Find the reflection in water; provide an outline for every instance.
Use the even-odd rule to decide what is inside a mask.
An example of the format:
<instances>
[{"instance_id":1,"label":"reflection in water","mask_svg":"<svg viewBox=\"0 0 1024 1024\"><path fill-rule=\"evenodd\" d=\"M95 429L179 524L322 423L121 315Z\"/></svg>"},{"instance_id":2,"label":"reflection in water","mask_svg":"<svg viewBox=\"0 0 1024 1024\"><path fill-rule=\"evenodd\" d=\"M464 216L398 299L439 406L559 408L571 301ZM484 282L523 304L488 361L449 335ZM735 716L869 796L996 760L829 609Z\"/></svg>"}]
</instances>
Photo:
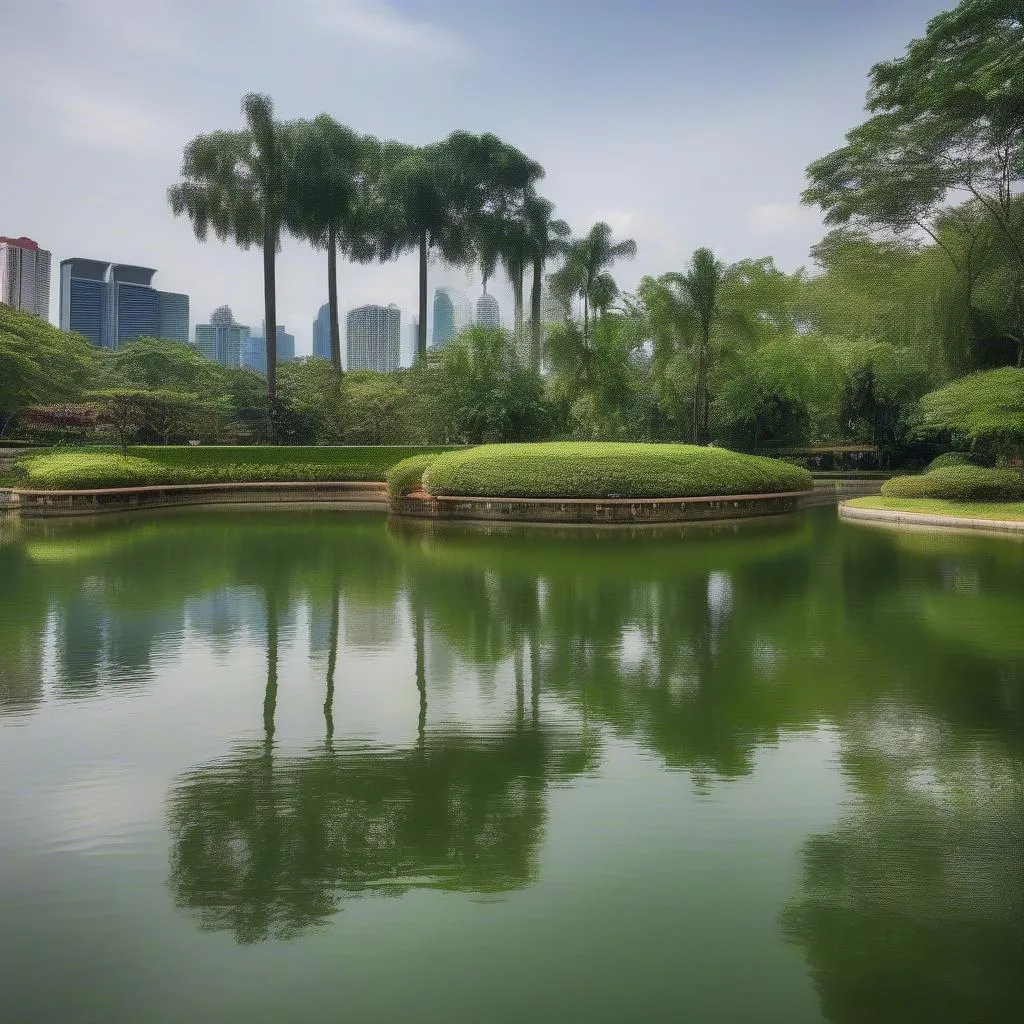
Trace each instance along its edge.
<instances>
[{"instance_id":1,"label":"reflection in water","mask_svg":"<svg viewBox=\"0 0 1024 1024\"><path fill-rule=\"evenodd\" d=\"M987 1020L1021 1003L1024 951L1024 784L1024 630L1024 544L992 539L885 533L838 525L830 508L797 518L696 530L496 530L316 514L161 517L21 529L0 547L0 713L37 713L46 695L100 700L117 684L150 685L160 659L197 642L223 657L258 643L264 729L172 780L168 812L173 900L206 928L226 930L241 942L295 936L332 918L351 897L426 888L478 893L509 892L535 880L552 785L595 768L599 741L617 737L643 748L699 795L752 776L764 750L826 725L835 737L851 798L834 826L802 838L797 885L782 914L782 934L804 952L828 1019L838 1021ZM410 698L407 743L356 741L344 735L346 714L335 706L353 657L365 663L400 655ZM316 668L316 735L287 747L278 734L278 706L297 686L280 665L304 622ZM429 715L442 696L467 691L489 713L458 727Z\"/></svg>"}]
</instances>

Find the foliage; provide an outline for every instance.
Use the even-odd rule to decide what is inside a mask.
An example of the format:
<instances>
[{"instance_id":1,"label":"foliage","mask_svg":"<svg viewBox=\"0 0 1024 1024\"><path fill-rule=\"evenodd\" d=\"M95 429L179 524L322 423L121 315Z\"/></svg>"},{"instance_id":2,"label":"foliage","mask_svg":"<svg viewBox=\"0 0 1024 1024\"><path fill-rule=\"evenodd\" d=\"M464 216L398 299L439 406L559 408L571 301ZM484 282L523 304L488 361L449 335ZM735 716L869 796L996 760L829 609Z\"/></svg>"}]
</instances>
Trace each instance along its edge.
<instances>
[{"instance_id":1,"label":"foliage","mask_svg":"<svg viewBox=\"0 0 1024 1024\"><path fill-rule=\"evenodd\" d=\"M420 489L424 472L438 456L438 453L431 452L414 455L395 464L388 472L387 479L389 494L393 496L401 496Z\"/></svg>"},{"instance_id":2,"label":"foliage","mask_svg":"<svg viewBox=\"0 0 1024 1024\"><path fill-rule=\"evenodd\" d=\"M1012 501L1024 499L1024 476L1019 471L1008 469L993 469L970 465L942 467L930 470L923 475L894 477L883 484L881 490L882 496L897 498L933 498L961 501L1003 500Z\"/></svg>"},{"instance_id":3,"label":"foliage","mask_svg":"<svg viewBox=\"0 0 1024 1024\"><path fill-rule=\"evenodd\" d=\"M740 454L723 449L680 445L657 445L616 443L555 442L536 444L487 445L438 457L425 472L423 482L426 490L433 495L462 494L476 496L541 497L657 497L738 494L806 490L812 486L809 472L778 460Z\"/></svg>"},{"instance_id":4,"label":"foliage","mask_svg":"<svg viewBox=\"0 0 1024 1024\"><path fill-rule=\"evenodd\" d=\"M921 409L927 427L959 433L975 442L991 445L1004 455L1018 449L1024 441L1024 369L1004 367L960 378L921 398Z\"/></svg>"},{"instance_id":5,"label":"foliage","mask_svg":"<svg viewBox=\"0 0 1024 1024\"><path fill-rule=\"evenodd\" d=\"M418 385L429 397L428 414L440 428L444 438L453 442L474 444L518 440L532 440L543 435L548 415L540 375L520 363L508 333L501 329L475 327L465 331L438 351L418 379Z\"/></svg>"},{"instance_id":6,"label":"foliage","mask_svg":"<svg viewBox=\"0 0 1024 1024\"><path fill-rule=\"evenodd\" d=\"M84 337L58 330L39 318L0 303L0 435L17 414L28 406L58 403L78 396L87 376L93 357L93 348Z\"/></svg>"},{"instance_id":7,"label":"foliage","mask_svg":"<svg viewBox=\"0 0 1024 1024\"><path fill-rule=\"evenodd\" d=\"M931 461L926 468L925 472L931 472L932 470L973 464L970 453L952 451L943 453Z\"/></svg>"},{"instance_id":8,"label":"foliage","mask_svg":"<svg viewBox=\"0 0 1024 1024\"><path fill-rule=\"evenodd\" d=\"M28 489L80 489L150 484L322 480L383 481L393 464L423 450L408 447L192 446L137 446L126 456L109 449L56 450L26 457L16 465L18 485Z\"/></svg>"},{"instance_id":9,"label":"foliage","mask_svg":"<svg viewBox=\"0 0 1024 1024\"><path fill-rule=\"evenodd\" d=\"M416 433L415 399L406 374L384 374L371 371L350 371L345 375L343 387L343 414L345 443L358 445L406 443Z\"/></svg>"}]
</instances>

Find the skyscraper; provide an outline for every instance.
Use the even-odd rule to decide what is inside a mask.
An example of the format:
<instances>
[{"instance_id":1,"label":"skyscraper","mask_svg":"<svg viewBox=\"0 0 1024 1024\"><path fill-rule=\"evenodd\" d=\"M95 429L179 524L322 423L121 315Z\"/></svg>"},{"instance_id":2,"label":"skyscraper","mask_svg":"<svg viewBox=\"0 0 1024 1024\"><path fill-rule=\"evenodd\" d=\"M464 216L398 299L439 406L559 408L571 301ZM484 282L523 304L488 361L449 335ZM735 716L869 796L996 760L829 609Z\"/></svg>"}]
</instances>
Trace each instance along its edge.
<instances>
[{"instance_id":1,"label":"skyscraper","mask_svg":"<svg viewBox=\"0 0 1024 1024\"><path fill-rule=\"evenodd\" d=\"M313 323L313 356L327 360L331 360L330 313L329 303L325 303L320 309Z\"/></svg>"},{"instance_id":2,"label":"skyscraper","mask_svg":"<svg viewBox=\"0 0 1024 1024\"><path fill-rule=\"evenodd\" d=\"M208 324L196 325L195 338L196 347L202 355L227 367L238 368L244 365L245 344L250 334L249 327L235 322L230 306L222 306L212 313Z\"/></svg>"},{"instance_id":3,"label":"skyscraper","mask_svg":"<svg viewBox=\"0 0 1024 1024\"><path fill-rule=\"evenodd\" d=\"M27 237L11 238L0 235L0 301L14 308L32 313L46 321L49 317L51 253L40 248L37 243Z\"/></svg>"},{"instance_id":4,"label":"skyscraper","mask_svg":"<svg viewBox=\"0 0 1024 1024\"><path fill-rule=\"evenodd\" d=\"M61 329L81 333L97 346L113 350L139 336L161 337L184 343L188 342L188 295L162 292L152 287L153 269L78 258L61 261L60 323Z\"/></svg>"},{"instance_id":5,"label":"skyscraper","mask_svg":"<svg viewBox=\"0 0 1024 1024\"><path fill-rule=\"evenodd\" d=\"M455 307L449 288L436 288L433 305L433 325L431 347L435 348L444 344L454 338L456 334L455 315Z\"/></svg>"},{"instance_id":6,"label":"skyscraper","mask_svg":"<svg viewBox=\"0 0 1024 1024\"><path fill-rule=\"evenodd\" d=\"M366 305L352 310L347 314L346 329L346 368L350 370L365 369L388 372L398 369L400 362L400 310L393 302L386 307L375 305Z\"/></svg>"},{"instance_id":7,"label":"skyscraper","mask_svg":"<svg viewBox=\"0 0 1024 1024\"><path fill-rule=\"evenodd\" d=\"M501 324L499 306L497 300L486 291L477 299L475 311L475 324L480 327L499 328Z\"/></svg>"},{"instance_id":8,"label":"skyscraper","mask_svg":"<svg viewBox=\"0 0 1024 1024\"><path fill-rule=\"evenodd\" d=\"M265 320L262 326L263 336L251 336L244 340L242 350L242 361L244 366L265 375L267 371L267 357L265 337ZM276 332L277 341L276 362L278 366L295 358L295 339L293 335L287 333L283 325L277 325Z\"/></svg>"}]
</instances>

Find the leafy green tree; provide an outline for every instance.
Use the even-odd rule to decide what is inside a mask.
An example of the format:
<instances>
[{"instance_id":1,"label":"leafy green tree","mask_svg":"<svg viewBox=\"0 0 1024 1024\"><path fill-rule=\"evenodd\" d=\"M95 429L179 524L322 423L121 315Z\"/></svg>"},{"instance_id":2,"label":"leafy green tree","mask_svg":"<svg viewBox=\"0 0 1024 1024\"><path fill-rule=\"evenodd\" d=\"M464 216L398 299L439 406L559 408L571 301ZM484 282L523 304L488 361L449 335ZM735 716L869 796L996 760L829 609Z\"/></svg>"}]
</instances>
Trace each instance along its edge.
<instances>
[{"instance_id":1,"label":"leafy green tree","mask_svg":"<svg viewBox=\"0 0 1024 1024\"><path fill-rule=\"evenodd\" d=\"M1018 73L1024 28L1019 9L1003 0L963 0L956 9L931 19L924 37L910 43L903 58L873 66L867 105L871 118L848 133L845 146L810 164L804 201L824 208L828 224L853 226L906 238L916 233L929 236L967 284L964 290L969 310L975 265L973 241L980 222L973 214L981 211L1002 239L1011 285L1002 328L1017 346L1017 362L1024 358L1024 211L1018 194L1024 170L1024 91ZM970 242L966 247L951 244L940 228L951 219L959 220L960 234ZM949 199L960 196L967 205L950 209Z\"/></svg>"},{"instance_id":2,"label":"leafy green tree","mask_svg":"<svg viewBox=\"0 0 1024 1024\"><path fill-rule=\"evenodd\" d=\"M430 412L445 425L445 440L472 444L540 439L543 435L547 419L543 387L539 373L521 364L506 330L476 327L463 332L439 351L429 367L425 385L433 399Z\"/></svg>"},{"instance_id":3,"label":"leafy green tree","mask_svg":"<svg viewBox=\"0 0 1024 1024\"><path fill-rule=\"evenodd\" d=\"M247 128L241 131L219 131L195 137L185 148L179 183L168 190L168 199L175 216L187 215L199 240L204 242L210 229L221 240L231 239L244 250L254 245L263 250L265 329L267 352L267 395L272 408L276 399L277 362L276 345L277 333L275 261L283 232L293 214L295 172L294 163L298 131L293 124L276 123L270 97L250 92L241 101Z\"/></svg>"},{"instance_id":4,"label":"leafy green tree","mask_svg":"<svg viewBox=\"0 0 1024 1024\"><path fill-rule=\"evenodd\" d=\"M182 343L159 338L139 337L128 342L113 352L101 352L96 360L93 381L96 387L133 387L171 390L200 397L219 398L227 391L222 367L203 357L196 349Z\"/></svg>"},{"instance_id":5,"label":"leafy green tree","mask_svg":"<svg viewBox=\"0 0 1024 1024\"><path fill-rule=\"evenodd\" d=\"M350 371L345 374L343 389L343 413L346 443L368 445L409 442L415 430L411 415L414 409L414 398L406 382L400 374L384 374L371 371Z\"/></svg>"},{"instance_id":6,"label":"leafy green tree","mask_svg":"<svg viewBox=\"0 0 1024 1024\"><path fill-rule=\"evenodd\" d=\"M86 381L95 353L88 341L81 336L60 331L35 316L0 303L0 436L19 412L29 406L59 402L78 397Z\"/></svg>"},{"instance_id":7,"label":"leafy green tree","mask_svg":"<svg viewBox=\"0 0 1024 1024\"><path fill-rule=\"evenodd\" d=\"M997 455L1005 457L1019 456L1024 445L1024 369L1004 367L963 377L924 396L920 403L925 425L933 429L944 430L967 437L973 445L989 446Z\"/></svg>"},{"instance_id":8,"label":"leafy green tree","mask_svg":"<svg viewBox=\"0 0 1024 1024\"><path fill-rule=\"evenodd\" d=\"M282 431L284 437L294 443L341 443L345 435L344 397L341 373L328 360L311 358L283 364L279 378L279 405L287 414L286 429Z\"/></svg>"}]
</instances>

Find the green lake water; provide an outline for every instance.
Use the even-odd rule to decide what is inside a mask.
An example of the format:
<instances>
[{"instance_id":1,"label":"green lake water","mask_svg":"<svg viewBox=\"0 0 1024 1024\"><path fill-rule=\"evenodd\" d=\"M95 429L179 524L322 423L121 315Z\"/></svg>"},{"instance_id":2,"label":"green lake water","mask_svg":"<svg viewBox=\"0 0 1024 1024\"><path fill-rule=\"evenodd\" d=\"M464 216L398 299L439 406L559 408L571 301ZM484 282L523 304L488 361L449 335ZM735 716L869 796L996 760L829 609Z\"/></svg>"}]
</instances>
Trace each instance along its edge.
<instances>
[{"instance_id":1,"label":"green lake water","mask_svg":"<svg viewBox=\"0 0 1024 1024\"><path fill-rule=\"evenodd\" d=\"M388 523L383 517L322 510L187 510L84 521L22 522L0 516L0 1022L26 1022L586 1022L999 1022L1020 1020L1024 1003L1024 543L1010 539L893 531L837 521L834 507L756 523L648 530L514 529Z\"/></svg>"}]
</instances>

